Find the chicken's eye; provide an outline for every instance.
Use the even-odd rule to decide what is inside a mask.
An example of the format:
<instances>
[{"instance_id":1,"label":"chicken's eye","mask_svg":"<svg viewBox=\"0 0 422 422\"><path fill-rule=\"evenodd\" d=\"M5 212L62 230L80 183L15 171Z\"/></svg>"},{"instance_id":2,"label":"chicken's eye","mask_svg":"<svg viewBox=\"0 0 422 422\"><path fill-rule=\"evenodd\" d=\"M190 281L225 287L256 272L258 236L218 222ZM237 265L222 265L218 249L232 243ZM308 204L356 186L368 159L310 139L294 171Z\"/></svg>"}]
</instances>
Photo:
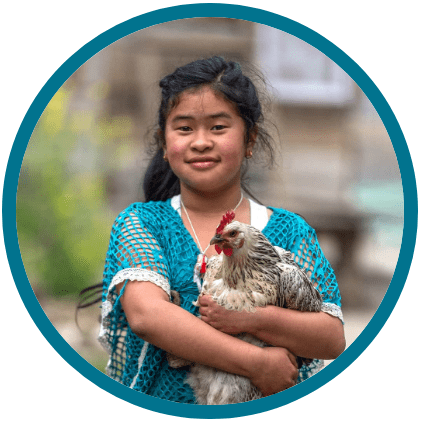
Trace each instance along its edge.
<instances>
[{"instance_id":1,"label":"chicken's eye","mask_svg":"<svg viewBox=\"0 0 422 422\"><path fill-rule=\"evenodd\" d=\"M233 232L232 230L229 234L230 237L235 237L237 233L234 229Z\"/></svg>"}]
</instances>

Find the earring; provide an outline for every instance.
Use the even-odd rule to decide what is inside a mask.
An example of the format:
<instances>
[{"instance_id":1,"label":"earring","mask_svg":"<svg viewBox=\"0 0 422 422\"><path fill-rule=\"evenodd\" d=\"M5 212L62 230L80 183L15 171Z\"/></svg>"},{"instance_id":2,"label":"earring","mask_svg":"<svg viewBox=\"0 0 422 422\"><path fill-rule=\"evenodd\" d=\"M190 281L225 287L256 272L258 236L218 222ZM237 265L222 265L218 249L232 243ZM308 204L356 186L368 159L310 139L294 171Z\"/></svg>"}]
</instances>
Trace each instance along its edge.
<instances>
[{"instance_id":1,"label":"earring","mask_svg":"<svg viewBox=\"0 0 422 422\"><path fill-rule=\"evenodd\" d=\"M165 153L163 157L164 161L168 162L168 159L166 153Z\"/></svg>"},{"instance_id":2,"label":"earring","mask_svg":"<svg viewBox=\"0 0 422 422\"><path fill-rule=\"evenodd\" d=\"M250 150L248 150L245 156L247 158L245 159L249 159L252 158L253 152Z\"/></svg>"}]
</instances>

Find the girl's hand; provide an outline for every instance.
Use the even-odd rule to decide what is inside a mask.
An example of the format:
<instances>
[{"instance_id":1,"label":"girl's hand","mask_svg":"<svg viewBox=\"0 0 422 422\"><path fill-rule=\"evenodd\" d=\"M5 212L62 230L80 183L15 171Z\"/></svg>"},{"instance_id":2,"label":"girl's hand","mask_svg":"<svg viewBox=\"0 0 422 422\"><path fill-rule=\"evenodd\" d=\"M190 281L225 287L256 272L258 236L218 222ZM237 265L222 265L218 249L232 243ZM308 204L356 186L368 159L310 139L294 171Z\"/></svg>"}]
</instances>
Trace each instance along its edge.
<instances>
[{"instance_id":1,"label":"girl's hand","mask_svg":"<svg viewBox=\"0 0 422 422\"><path fill-rule=\"evenodd\" d=\"M243 311L241 312L228 310L215 302L210 295L199 296L198 302L200 306L199 311L202 320L214 328L227 334L235 335L241 333L247 333L250 329L250 323L249 319L250 313Z\"/></svg>"},{"instance_id":2,"label":"girl's hand","mask_svg":"<svg viewBox=\"0 0 422 422\"><path fill-rule=\"evenodd\" d=\"M298 377L298 370L296 356L287 349L282 347L266 347L259 350L259 356L251 365L249 378L254 385L266 396L280 392L295 385ZM253 321L249 317L254 314L246 312L230 311L214 302L210 295L205 295L198 298L200 308L201 320L207 323L218 330L231 335L252 331L252 327Z\"/></svg>"},{"instance_id":3,"label":"girl's hand","mask_svg":"<svg viewBox=\"0 0 422 422\"><path fill-rule=\"evenodd\" d=\"M296 385L297 378L299 373L295 356L291 352L284 348L280 347L264 347L262 350L262 357L259 364L255 366L254 371L249 378L252 383L261 391L264 397L280 392Z\"/></svg>"}]
</instances>

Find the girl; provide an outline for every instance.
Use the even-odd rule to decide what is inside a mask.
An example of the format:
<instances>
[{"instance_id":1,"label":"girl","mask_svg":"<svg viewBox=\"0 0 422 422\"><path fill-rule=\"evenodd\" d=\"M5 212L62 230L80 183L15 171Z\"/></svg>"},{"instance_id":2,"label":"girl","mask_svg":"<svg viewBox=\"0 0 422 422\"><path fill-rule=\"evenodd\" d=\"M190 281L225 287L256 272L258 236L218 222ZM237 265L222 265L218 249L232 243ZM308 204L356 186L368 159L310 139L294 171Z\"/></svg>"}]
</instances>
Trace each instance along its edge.
<instances>
[{"instance_id":1,"label":"girl","mask_svg":"<svg viewBox=\"0 0 422 422\"><path fill-rule=\"evenodd\" d=\"M321 359L334 359L343 351L345 346L339 293L335 277L318 244L314 231L298 216L283 209L267 208L245 198L242 192L242 177L245 160L250 159L257 148L264 148L272 156L272 140L262 127L263 117L255 86L237 64L217 57L206 60L199 60L180 68L160 81L162 96L155 139L158 150L147 171L144 186L147 203L134 203L120 214L113 225L103 280L101 342L110 354L106 372L114 379L135 390L161 398L182 403L195 403L193 392L184 381L189 368L171 369L166 358L167 352L185 359L248 377L265 395L277 393L309 377L321 367ZM305 268L324 299L323 312L305 313L269 306L260 309L254 314L227 311L205 296L200 301L199 313L192 303L197 299L198 291L194 269L204 253L207 258L216 252L207 246L224 213L230 209L236 209L236 219L260 228L273 244L291 251L299 265ZM260 348L244 342L230 335L247 331L274 347ZM311 365L298 371L295 355L315 358ZM175 290L180 294L181 307L172 303L170 290Z\"/></svg>"}]
</instances>

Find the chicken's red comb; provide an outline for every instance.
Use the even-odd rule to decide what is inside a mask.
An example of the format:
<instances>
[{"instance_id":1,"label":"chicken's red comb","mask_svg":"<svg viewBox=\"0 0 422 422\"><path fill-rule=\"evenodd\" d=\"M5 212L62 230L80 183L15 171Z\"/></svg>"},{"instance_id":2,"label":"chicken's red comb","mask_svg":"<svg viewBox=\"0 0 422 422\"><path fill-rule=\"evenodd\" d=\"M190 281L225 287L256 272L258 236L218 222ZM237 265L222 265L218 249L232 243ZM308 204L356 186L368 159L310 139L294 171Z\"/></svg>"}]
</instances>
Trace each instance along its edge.
<instances>
[{"instance_id":1,"label":"chicken's red comb","mask_svg":"<svg viewBox=\"0 0 422 422\"><path fill-rule=\"evenodd\" d=\"M223 217L216 231L217 234L222 234L223 231L226 225L230 223L234 220L235 216L235 212L232 210L228 211L227 211L225 215Z\"/></svg>"}]
</instances>

